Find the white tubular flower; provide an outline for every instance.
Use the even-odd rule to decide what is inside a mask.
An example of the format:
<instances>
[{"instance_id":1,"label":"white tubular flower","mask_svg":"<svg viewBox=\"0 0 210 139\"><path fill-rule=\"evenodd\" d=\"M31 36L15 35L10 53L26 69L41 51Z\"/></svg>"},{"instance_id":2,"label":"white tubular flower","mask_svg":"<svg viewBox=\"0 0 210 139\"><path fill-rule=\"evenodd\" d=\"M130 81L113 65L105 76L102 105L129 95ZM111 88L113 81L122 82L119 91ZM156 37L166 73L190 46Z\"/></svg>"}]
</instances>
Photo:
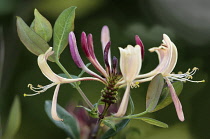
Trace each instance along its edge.
<instances>
[{"instance_id":1,"label":"white tubular flower","mask_svg":"<svg viewBox=\"0 0 210 139\"><path fill-rule=\"evenodd\" d=\"M166 34L163 34L163 42L160 47L156 47L149 49L150 52L154 52L155 51L158 55L159 60L159 64L155 69L148 73L140 75L137 76L135 81L140 83L143 82L149 81L153 79L153 77L159 73L161 73L165 79L170 91L173 102L175 106L178 117L181 120L179 121L184 121L184 115L182 110L182 106L176 93L171 82L171 81L176 80L181 81L200 82L204 82L203 80L201 81L192 81L192 74L193 76L198 68L193 68L192 72L191 70L190 72L190 68L186 73L182 74L171 74L176 65L178 57L177 49L173 42L170 39Z\"/></svg>"},{"instance_id":2,"label":"white tubular flower","mask_svg":"<svg viewBox=\"0 0 210 139\"><path fill-rule=\"evenodd\" d=\"M121 72L123 76L123 79L128 83L132 83L132 82L136 77L139 73L142 65L141 52L140 46L138 45L137 45L134 47L130 45L128 45L125 49L121 48L119 48L120 52L120 66Z\"/></svg>"},{"instance_id":3,"label":"white tubular flower","mask_svg":"<svg viewBox=\"0 0 210 139\"><path fill-rule=\"evenodd\" d=\"M114 116L119 117L123 117L126 112L129 99L130 93L130 87L134 87L136 85L132 83L134 82L133 81L139 73L141 68L142 63L141 50L139 45L137 45L134 47L130 45L128 45L125 49L121 48L119 48L120 52L120 68L123 76L123 80L126 82L127 86L126 90L124 94L123 98L117 113L114 114Z\"/></svg>"},{"instance_id":4,"label":"white tubular flower","mask_svg":"<svg viewBox=\"0 0 210 139\"><path fill-rule=\"evenodd\" d=\"M38 65L43 74L52 82L51 84L44 86L38 85L38 87L33 87L30 83L28 86L29 88L35 92L37 93L33 94L24 94L24 96L33 96L41 93L46 91L48 89L56 85L57 85L55 90L54 93L53 98L51 111L52 117L55 120L61 121L62 119L58 117L56 109L57 99L58 94L60 86L60 84L65 83L69 83L81 81L86 80L94 80L102 82L100 79L91 77L86 77L74 79L70 79L64 78L54 73L47 63L47 60L49 56L53 54L52 47L51 47L43 54L39 55L38 60Z\"/></svg>"}]
</instances>

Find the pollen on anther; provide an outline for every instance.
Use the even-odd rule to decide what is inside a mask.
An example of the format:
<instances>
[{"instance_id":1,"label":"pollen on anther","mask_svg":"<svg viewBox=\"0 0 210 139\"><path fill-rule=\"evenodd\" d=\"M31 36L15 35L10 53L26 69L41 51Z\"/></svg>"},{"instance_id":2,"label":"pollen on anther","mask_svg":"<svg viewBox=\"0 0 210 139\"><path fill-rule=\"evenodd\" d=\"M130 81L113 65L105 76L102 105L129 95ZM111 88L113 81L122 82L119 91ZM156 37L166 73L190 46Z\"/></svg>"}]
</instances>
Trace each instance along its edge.
<instances>
[{"instance_id":1,"label":"pollen on anther","mask_svg":"<svg viewBox=\"0 0 210 139\"><path fill-rule=\"evenodd\" d=\"M183 74L183 72L179 71L178 74Z\"/></svg>"},{"instance_id":2,"label":"pollen on anther","mask_svg":"<svg viewBox=\"0 0 210 139\"><path fill-rule=\"evenodd\" d=\"M40 88L44 86L38 84L37 87L41 87Z\"/></svg>"},{"instance_id":3,"label":"pollen on anther","mask_svg":"<svg viewBox=\"0 0 210 139\"><path fill-rule=\"evenodd\" d=\"M139 82L136 82L131 84L131 88L138 88L139 86Z\"/></svg>"}]
</instances>

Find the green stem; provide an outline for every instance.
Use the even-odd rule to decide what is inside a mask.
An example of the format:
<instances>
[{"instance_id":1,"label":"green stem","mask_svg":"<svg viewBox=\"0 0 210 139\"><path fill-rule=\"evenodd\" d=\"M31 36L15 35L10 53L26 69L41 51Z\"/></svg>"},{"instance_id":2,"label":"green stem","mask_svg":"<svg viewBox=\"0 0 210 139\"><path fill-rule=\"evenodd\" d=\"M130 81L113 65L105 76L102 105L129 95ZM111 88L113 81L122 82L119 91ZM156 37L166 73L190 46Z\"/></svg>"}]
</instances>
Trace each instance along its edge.
<instances>
[{"instance_id":1,"label":"green stem","mask_svg":"<svg viewBox=\"0 0 210 139\"><path fill-rule=\"evenodd\" d=\"M105 116L107 112L109 107L110 107L110 104L105 103L105 105L103 111L99 116L99 120L103 119Z\"/></svg>"},{"instance_id":2,"label":"green stem","mask_svg":"<svg viewBox=\"0 0 210 139\"><path fill-rule=\"evenodd\" d=\"M89 139L96 139L97 136L99 132L100 125L106 114L110 106L110 104L106 103L105 104L103 111L99 116L99 118L91 134L90 135Z\"/></svg>"},{"instance_id":3,"label":"green stem","mask_svg":"<svg viewBox=\"0 0 210 139\"><path fill-rule=\"evenodd\" d=\"M128 119L139 117L143 115L149 113L146 111L143 112L138 114L129 115L121 118Z\"/></svg>"},{"instance_id":4,"label":"green stem","mask_svg":"<svg viewBox=\"0 0 210 139\"><path fill-rule=\"evenodd\" d=\"M123 117L106 117L106 119L111 119L109 120L116 119L129 119L136 118L148 113L149 112L145 111L143 112L138 114L130 115Z\"/></svg>"},{"instance_id":5,"label":"green stem","mask_svg":"<svg viewBox=\"0 0 210 139\"><path fill-rule=\"evenodd\" d=\"M85 101L90 108L93 109L94 107L92 104L81 89L76 83L73 83L75 87ZM58 59L57 61L56 59L56 63L60 68L68 77L70 79L74 79L72 77L63 66Z\"/></svg>"}]
</instances>

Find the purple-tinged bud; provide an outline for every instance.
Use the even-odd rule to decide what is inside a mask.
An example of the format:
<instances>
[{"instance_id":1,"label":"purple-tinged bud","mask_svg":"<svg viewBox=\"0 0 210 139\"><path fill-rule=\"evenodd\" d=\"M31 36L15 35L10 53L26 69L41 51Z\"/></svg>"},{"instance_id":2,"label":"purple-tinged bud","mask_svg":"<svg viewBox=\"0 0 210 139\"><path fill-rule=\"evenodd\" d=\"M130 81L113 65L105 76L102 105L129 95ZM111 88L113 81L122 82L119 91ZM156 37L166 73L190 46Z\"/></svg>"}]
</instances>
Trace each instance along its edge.
<instances>
[{"instance_id":1,"label":"purple-tinged bud","mask_svg":"<svg viewBox=\"0 0 210 139\"><path fill-rule=\"evenodd\" d=\"M141 50L141 55L143 61L144 58L144 47L143 43L138 35L136 35L135 38L136 44L140 46Z\"/></svg>"},{"instance_id":2,"label":"purple-tinged bud","mask_svg":"<svg viewBox=\"0 0 210 139\"><path fill-rule=\"evenodd\" d=\"M88 46L90 55L91 55L93 59L96 59L94 51L93 39L92 34L88 34L87 39Z\"/></svg>"},{"instance_id":3,"label":"purple-tinged bud","mask_svg":"<svg viewBox=\"0 0 210 139\"><path fill-rule=\"evenodd\" d=\"M78 67L83 69L84 71L93 76L98 78L102 81L104 82L104 79L102 78L98 75L87 68L83 62L79 54L78 49L76 44L76 40L75 36L73 32L70 32L69 36L69 40L70 50L72 57L74 61L77 65ZM100 65L98 65L97 61L93 61L93 60L89 52L87 42L87 38L85 33L83 32L81 36L81 40L83 49L87 57L93 65L97 69L103 73L105 73L105 70L103 68L101 71ZM104 71L102 71L103 69Z\"/></svg>"},{"instance_id":4,"label":"purple-tinged bud","mask_svg":"<svg viewBox=\"0 0 210 139\"><path fill-rule=\"evenodd\" d=\"M87 37L85 32L82 32L81 37L81 45L84 52L86 56L86 57L90 57L90 53L88 48Z\"/></svg>"},{"instance_id":5,"label":"purple-tinged bud","mask_svg":"<svg viewBox=\"0 0 210 139\"><path fill-rule=\"evenodd\" d=\"M114 71L111 71L115 74L117 74L118 62L118 60L114 55L113 60L113 69L112 70Z\"/></svg>"},{"instance_id":6,"label":"purple-tinged bud","mask_svg":"<svg viewBox=\"0 0 210 139\"><path fill-rule=\"evenodd\" d=\"M104 51L105 47L110 40L110 34L108 26L103 26L101 33L101 41L103 49Z\"/></svg>"},{"instance_id":7,"label":"purple-tinged bud","mask_svg":"<svg viewBox=\"0 0 210 139\"><path fill-rule=\"evenodd\" d=\"M85 65L84 64L79 54L76 42L75 34L72 32L70 32L69 35L69 41L70 51L72 58L77 66L80 68L81 68Z\"/></svg>"},{"instance_id":8,"label":"purple-tinged bud","mask_svg":"<svg viewBox=\"0 0 210 139\"><path fill-rule=\"evenodd\" d=\"M107 76L106 72L103 68L99 63L96 58L94 53L93 44L92 36L90 33L87 37L85 33L86 32L82 32L81 37L81 44L84 52L86 56L95 68L100 72L106 77Z\"/></svg>"},{"instance_id":9,"label":"purple-tinged bud","mask_svg":"<svg viewBox=\"0 0 210 139\"><path fill-rule=\"evenodd\" d=\"M110 65L108 57L109 51L111 44L110 40L105 47L104 52L104 60L106 67L110 73Z\"/></svg>"}]
</instances>

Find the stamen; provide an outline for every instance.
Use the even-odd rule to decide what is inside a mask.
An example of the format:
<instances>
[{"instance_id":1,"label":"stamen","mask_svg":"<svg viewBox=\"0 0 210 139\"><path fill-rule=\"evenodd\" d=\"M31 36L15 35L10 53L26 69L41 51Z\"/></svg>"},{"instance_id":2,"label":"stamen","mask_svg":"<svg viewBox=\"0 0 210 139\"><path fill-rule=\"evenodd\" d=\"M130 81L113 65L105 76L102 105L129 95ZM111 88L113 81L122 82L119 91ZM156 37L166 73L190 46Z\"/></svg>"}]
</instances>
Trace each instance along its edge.
<instances>
[{"instance_id":1,"label":"stamen","mask_svg":"<svg viewBox=\"0 0 210 139\"><path fill-rule=\"evenodd\" d=\"M136 83L131 83L131 88L136 88L140 87L139 84L139 82L134 82Z\"/></svg>"},{"instance_id":2,"label":"stamen","mask_svg":"<svg viewBox=\"0 0 210 139\"><path fill-rule=\"evenodd\" d=\"M182 73L180 72L177 74L169 74L171 75L167 77L171 80L171 81L176 80L184 82L186 81L199 83L200 82L205 82L205 80L198 81L194 81L192 80L193 78L194 73L195 74L198 69L199 68L195 67L191 70L190 67L186 73Z\"/></svg>"},{"instance_id":3,"label":"stamen","mask_svg":"<svg viewBox=\"0 0 210 139\"><path fill-rule=\"evenodd\" d=\"M56 83L52 83L50 84L45 86L39 85L36 86L38 87L33 87L33 85L32 84L28 84L28 86L30 89L31 90L37 93L31 94L24 94L24 96L34 96L44 92L48 89L55 85L56 85Z\"/></svg>"}]
</instances>

